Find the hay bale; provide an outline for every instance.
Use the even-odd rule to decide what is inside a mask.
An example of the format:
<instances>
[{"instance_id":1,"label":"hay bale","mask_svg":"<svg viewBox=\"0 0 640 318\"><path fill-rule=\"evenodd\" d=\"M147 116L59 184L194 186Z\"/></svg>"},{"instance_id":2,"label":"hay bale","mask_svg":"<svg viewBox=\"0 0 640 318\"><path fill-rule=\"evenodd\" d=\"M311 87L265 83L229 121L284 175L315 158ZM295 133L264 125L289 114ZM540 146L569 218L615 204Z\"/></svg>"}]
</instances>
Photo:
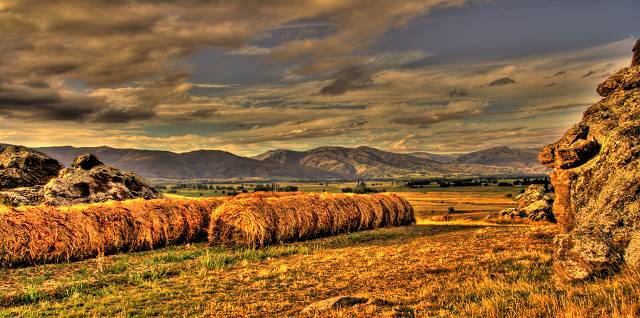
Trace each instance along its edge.
<instances>
[{"instance_id":1,"label":"hay bale","mask_svg":"<svg viewBox=\"0 0 640 318\"><path fill-rule=\"evenodd\" d=\"M197 241L205 239L211 212L226 200L219 198L198 199L177 199L135 200L81 205L64 208L41 206L6 209L0 213L0 267L11 267L45 263L66 262L122 252L147 250L180 243Z\"/></svg>"},{"instance_id":2,"label":"hay bale","mask_svg":"<svg viewBox=\"0 0 640 318\"><path fill-rule=\"evenodd\" d=\"M369 195L314 193L296 193L269 196L262 194L229 200L220 206L212 213L208 232L210 245L261 247L282 242L301 240L347 232L371 229L383 226L392 226L407 225L415 223L413 207L404 199L390 193Z\"/></svg>"}]
</instances>

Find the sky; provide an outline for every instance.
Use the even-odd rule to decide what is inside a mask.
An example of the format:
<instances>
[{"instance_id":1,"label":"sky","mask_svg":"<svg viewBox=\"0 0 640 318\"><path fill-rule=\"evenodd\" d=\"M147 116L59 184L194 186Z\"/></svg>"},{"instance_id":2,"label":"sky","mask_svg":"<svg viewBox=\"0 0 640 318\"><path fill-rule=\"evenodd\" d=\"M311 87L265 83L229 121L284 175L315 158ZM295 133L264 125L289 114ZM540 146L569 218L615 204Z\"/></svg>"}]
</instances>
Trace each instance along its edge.
<instances>
[{"instance_id":1,"label":"sky","mask_svg":"<svg viewBox=\"0 0 640 318\"><path fill-rule=\"evenodd\" d=\"M609 75L630 63L632 46L640 35L640 1L634 0L311 0L158 1L84 0L0 1L0 142L33 146L108 146L122 148L155 149L182 152L200 149L220 149L249 157L271 149L305 150L320 146L368 146L395 152L461 153L500 146L538 147L557 140L570 125L578 121L586 107L600 100L594 89Z\"/></svg>"}]
</instances>

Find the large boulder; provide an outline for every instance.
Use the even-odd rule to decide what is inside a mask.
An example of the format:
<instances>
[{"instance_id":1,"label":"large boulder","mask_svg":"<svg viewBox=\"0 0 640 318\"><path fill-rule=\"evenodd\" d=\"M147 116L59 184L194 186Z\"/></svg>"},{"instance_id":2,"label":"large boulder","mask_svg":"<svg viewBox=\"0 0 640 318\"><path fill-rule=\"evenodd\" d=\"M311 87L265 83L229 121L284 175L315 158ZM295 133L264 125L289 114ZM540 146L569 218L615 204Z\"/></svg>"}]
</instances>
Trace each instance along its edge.
<instances>
[{"instance_id":1,"label":"large boulder","mask_svg":"<svg viewBox=\"0 0 640 318\"><path fill-rule=\"evenodd\" d=\"M121 200L138 198L151 199L160 197L158 192L139 177L131 172L121 171L113 167L103 164L98 158L91 154L85 154L75 159L70 168L61 170L58 178L52 180L44 186L44 203L48 205L70 205L84 203L102 202L110 200Z\"/></svg>"},{"instance_id":2,"label":"large boulder","mask_svg":"<svg viewBox=\"0 0 640 318\"><path fill-rule=\"evenodd\" d=\"M625 265L638 266L640 258L640 172L640 64L638 60L640 41L635 46L633 66L621 70L607 79L597 90L604 99L586 109L581 122L571 127L559 141L543 148L539 156L540 162L555 169L551 175L551 181L556 191L554 214L565 233L555 238L558 245L555 264L556 272L563 278L570 280L581 280L615 271Z\"/></svg>"},{"instance_id":3,"label":"large boulder","mask_svg":"<svg viewBox=\"0 0 640 318\"><path fill-rule=\"evenodd\" d=\"M14 188L40 186L44 185L53 178L55 178L62 167L56 160L40 152L21 146L9 146L4 148L0 154L0 190L12 189Z\"/></svg>"},{"instance_id":4,"label":"large boulder","mask_svg":"<svg viewBox=\"0 0 640 318\"><path fill-rule=\"evenodd\" d=\"M13 207L29 205L36 205L41 203L44 199L43 190L43 186L36 186L32 187L25 187L13 188L8 190L0 191L0 205L13 206Z\"/></svg>"},{"instance_id":5,"label":"large boulder","mask_svg":"<svg viewBox=\"0 0 640 318\"><path fill-rule=\"evenodd\" d=\"M501 211L500 214L502 216L514 218L516 217L525 218L536 221L555 221L552 210L553 199L547 192L545 186L541 185L533 184L526 188L524 193L515 198L518 204L516 208L511 208Z\"/></svg>"}]
</instances>

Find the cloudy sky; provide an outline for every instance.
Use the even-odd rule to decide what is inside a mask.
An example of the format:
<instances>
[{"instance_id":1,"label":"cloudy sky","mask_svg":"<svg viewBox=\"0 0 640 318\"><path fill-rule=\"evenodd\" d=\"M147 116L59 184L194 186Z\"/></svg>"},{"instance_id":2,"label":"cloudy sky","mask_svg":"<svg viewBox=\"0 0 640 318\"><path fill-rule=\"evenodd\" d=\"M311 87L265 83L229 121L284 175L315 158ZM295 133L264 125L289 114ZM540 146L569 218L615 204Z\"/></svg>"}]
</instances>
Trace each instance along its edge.
<instances>
[{"instance_id":1,"label":"cloudy sky","mask_svg":"<svg viewBox=\"0 0 640 318\"><path fill-rule=\"evenodd\" d=\"M325 145L348 146L365 145L398 152L424 151L446 153L473 151L495 146L536 147L555 140L580 117L586 106L598 100L595 88L607 75L630 63L631 49L640 32L640 0L317 0L151 1L97 0L0 0L0 142L39 146L67 145L124 147L181 151L200 149L221 149L248 156L275 148L303 150Z\"/></svg>"}]
</instances>

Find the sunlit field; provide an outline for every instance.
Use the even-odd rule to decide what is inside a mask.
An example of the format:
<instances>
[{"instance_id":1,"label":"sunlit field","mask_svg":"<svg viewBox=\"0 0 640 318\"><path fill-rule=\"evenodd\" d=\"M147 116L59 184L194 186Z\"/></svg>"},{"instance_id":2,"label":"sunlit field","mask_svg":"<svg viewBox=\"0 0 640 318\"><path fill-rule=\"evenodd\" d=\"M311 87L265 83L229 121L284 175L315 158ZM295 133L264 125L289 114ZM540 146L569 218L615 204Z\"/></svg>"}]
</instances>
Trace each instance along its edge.
<instances>
[{"instance_id":1,"label":"sunlit field","mask_svg":"<svg viewBox=\"0 0 640 318\"><path fill-rule=\"evenodd\" d=\"M525 186L502 187L492 184L485 186L455 187L440 187L436 184L429 185L421 188L409 188L399 182L381 181L379 182L368 182L366 187L379 191L395 192L411 201L417 216L425 218L444 216L450 207L454 209L454 213L449 213L446 217L455 219L460 218L480 219L488 216L495 217L499 211L514 206L514 198L524 190ZM225 188L220 190L198 189L176 189L174 193L164 192L168 196L200 197L227 196L229 191L233 191L237 193L242 193L241 184L216 184L212 187ZM353 188L357 186L356 182L326 183L293 182L277 184L281 187L294 186L300 191L307 192L318 192L339 193L346 188ZM243 188L249 192L253 191L254 183L246 183Z\"/></svg>"},{"instance_id":2,"label":"sunlit field","mask_svg":"<svg viewBox=\"0 0 640 318\"><path fill-rule=\"evenodd\" d=\"M199 316L230 317L298 316L304 307L316 301L339 295L358 295L385 300L374 304L362 305L325 312L326 317L427 317L431 316L522 317L560 316L571 317L632 317L638 311L640 274L627 272L617 277L578 285L556 284L552 276L552 239L557 230L554 225L495 224L493 220L473 221L463 217L448 221L434 221L427 211L442 211L452 205L461 216L487 214L514 203L504 195L510 191L400 193L415 206L419 219L417 225L371 230L306 241L275 245L260 249L211 247L204 243L180 245L150 251L115 255L66 264L54 264L5 270L0 273L0 317L61 315L74 316Z\"/></svg>"}]
</instances>

